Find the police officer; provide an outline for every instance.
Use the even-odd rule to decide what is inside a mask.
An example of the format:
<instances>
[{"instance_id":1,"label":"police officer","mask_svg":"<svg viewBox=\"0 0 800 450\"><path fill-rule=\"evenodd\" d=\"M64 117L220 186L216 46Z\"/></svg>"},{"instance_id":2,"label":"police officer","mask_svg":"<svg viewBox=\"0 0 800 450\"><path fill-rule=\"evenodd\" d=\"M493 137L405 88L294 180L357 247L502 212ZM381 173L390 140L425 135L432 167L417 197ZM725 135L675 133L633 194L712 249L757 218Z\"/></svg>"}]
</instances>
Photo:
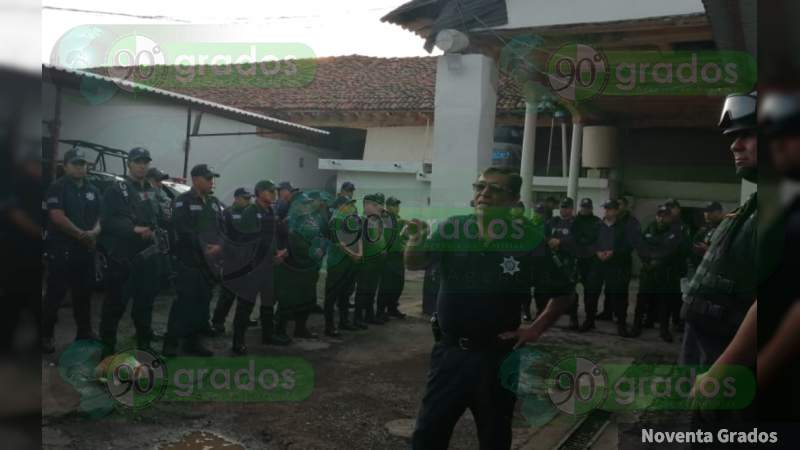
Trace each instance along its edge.
<instances>
[{"instance_id":1,"label":"police officer","mask_svg":"<svg viewBox=\"0 0 800 450\"><path fill-rule=\"evenodd\" d=\"M691 253L688 260L688 275L693 275L711 243L711 238L724 217L724 212L721 204L717 201L713 201L708 203L703 210L704 218L704 225L693 235Z\"/></svg>"},{"instance_id":2,"label":"police officer","mask_svg":"<svg viewBox=\"0 0 800 450\"><path fill-rule=\"evenodd\" d=\"M244 221L242 228L250 236L256 238L252 242L257 245L254 252L251 282L256 284L257 296L260 300L260 308L262 339L262 344L287 345L290 341L274 334L274 266L281 264L286 254L286 250L278 251L276 245L276 220L272 205L276 197L276 186L271 180L262 180L255 184L254 190L256 199L252 205L248 205L243 211ZM248 351L245 342L245 337L250 315L255 305L256 297L248 298L240 296L237 300L237 305L234 318L233 351L237 354L244 354Z\"/></svg>"},{"instance_id":3,"label":"police officer","mask_svg":"<svg viewBox=\"0 0 800 450\"><path fill-rule=\"evenodd\" d=\"M580 208L573 225L573 232L577 262L578 278L583 286L585 319L578 331L585 332L595 328L595 320L597 301L600 291L599 261L596 256L594 249L598 238L601 219L594 215L593 208L593 201L589 198L583 198L580 203Z\"/></svg>"},{"instance_id":4,"label":"police officer","mask_svg":"<svg viewBox=\"0 0 800 450\"><path fill-rule=\"evenodd\" d=\"M672 304L680 301L680 277L676 270L676 264L671 260L682 257L681 250L683 236L672 227L673 217L669 209L664 204L657 209L656 219L645 228L643 236L643 245L640 256L643 264L640 277L640 285L634 315L634 321L630 336L635 337L641 334L645 312L649 311L648 320L654 320L657 316L660 326L660 337L667 342L673 342L673 337L669 330L669 310Z\"/></svg>"},{"instance_id":5,"label":"police officer","mask_svg":"<svg viewBox=\"0 0 800 450\"><path fill-rule=\"evenodd\" d=\"M597 242L595 248L595 253L599 261L599 288L605 291L605 311L617 319L618 334L623 337L630 337L626 324L628 301L628 287L626 283L629 279L630 261L633 250L633 238L628 227L618 219L619 203L616 199L610 199L603 204L605 215L600 224ZM596 305L596 298L586 300L594 301ZM593 305L591 310L596 310L596 306Z\"/></svg>"},{"instance_id":6,"label":"police officer","mask_svg":"<svg viewBox=\"0 0 800 450\"><path fill-rule=\"evenodd\" d=\"M355 189L355 185L350 181L346 181L342 183L341 188L337 196L338 197L345 197L349 199L353 199Z\"/></svg>"},{"instance_id":7,"label":"police officer","mask_svg":"<svg viewBox=\"0 0 800 450\"><path fill-rule=\"evenodd\" d=\"M574 282L577 278L577 266L573 226L575 221L574 210L574 200L568 197L561 199L559 215L551 219L545 227L545 234L550 251L552 255L554 264L560 267L569 277ZM577 300L570 311L570 320L569 329L576 330L579 328L577 312Z\"/></svg>"},{"instance_id":8,"label":"police officer","mask_svg":"<svg viewBox=\"0 0 800 450\"><path fill-rule=\"evenodd\" d=\"M381 276L377 297L378 315L387 318L405 319L405 314L399 311L399 300L405 284L405 267L403 261L404 248L408 238L401 232L406 224L406 220L400 217L400 200L394 197L387 197L385 215L390 218L385 223L384 233L386 237L387 254L383 272Z\"/></svg>"},{"instance_id":9,"label":"police officer","mask_svg":"<svg viewBox=\"0 0 800 450\"><path fill-rule=\"evenodd\" d=\"M307 320L316 304L317 294L316 288L318 280L320 267L325 255L327 220L327 214L324 203L306 193L297 192L289 200L289 208L286 219L278 222L278 247L288 251L283 264L276 266L275 285L276 298L278 302L275 324L275 334L283 340L287 340L286 327L288 320L295 320L294 338L316 339L318 335L307 328Z\"/></svg>"},{"instance_id":10,"label":"police officer","mask_svg":"<svg viewBox=\"0 0 800 450\"><path fill-rule=\"evenodd\" d=\"M331 337L340 337L334 322L334 305L339 310L339 330L353 331L358 329L349 321L349 299L354 290L358 263L362 255L361 221L357 214L354 200L340 194L333 204L334 213L329 227L331 240L331 244L327 254L324 309L325 323L325 335Z\"/></svg>"},{"instance_id":11,"label":"police officer","mask_svg":"<svg viewBox=\"0 0 800 450\"><path fill-rule=\"evenodd\" d=\"M710 364L718 358L733 336L755 297L756 272L755 261L756 252L757 196L754 192L741 207L735 210L722 221L713 236L712 241L689 284L684 296L684 308L686 323L680 361L684 364ZM731 147L738 176L752 182L757 182L756 94L746 95L729 95L725 101L719 125L724 134L734 137Z\"/></svg>"},{"instance_id":12,"label":"police officer","mask_svg":"<svg viewBox=\"0 0 800 450\"><path fill-rule=\"evenodd\" d=\"M128 173L124 180L109 187L105 194L101 216L103 231L100 239L107 251L108 268L106 274L106 295L103 303L100 326L100 336L103 342L105 356L112 354L116 348L118 324L132 298L132 316L136 331L137 348L149 349L153 338L152 323L153 302L159 290L162 259L158 256L168 252L167 233L162 222L163 218L156 191L146 179L151 159L149 151L141 146L131 149L128 155Z\"/></svg>"},{"instance_id":13,"label":"police officer","mask_svg":"<svg viewBox=\"0 0 800 450\"><path fill-rule=\"evenodd\" d=\"M90 303L95 277L95 252L97 240L101 230L100 217L101 198L99 190L86 180L87 168L86 154L79 149L71 149L64 153L64 175L50 185L45 198L49 219L45 244L48 267L46 283L47 289L44 300L42 323L42 353L51 353L55 351L53 337L59 307L67 291L71 291L74 318L77 326L76 340L95 339L92 329Z\"/></svg>"},{"instance_id":14,"label":"police officer","mask_svg":"<svg viewBox=\"0 0 800 450\"><path fill-rule=\"evenodd\" d=\"M383 215L385 200L384 194L375 193L364 196L362 223L363 230L361 238L363 255L359 262L356 278L354 325L359 328L368 329L368 324L379 325L385 324L387 319L376 310L376 295L387 254Z\"/></svg>"},{"instance_id":15,"label":"police officer","mask_svg":"<svg viewBox=\"0 0 800 450\"><path fill-rule=\"evenodd\" d=\"M156 192L156 199L160 206L160 208L165 220L169 220L171 216L171 201L164 191L162 181L169 179L169 175L166 173L155 167L149 168L145 177L147 181Z\"/></svg>"},{"instance_id":16,"label":"police officer","mask_svg":"<svg viewBox=\"0 0 800 450\"><path fill-rule=\"evenodd\" d=\"M296 188L288 181L281 181L277 187L278 197L275 204L275 211L278 221L285 221L288 215L292 199L301 189Z\"/></svg>"},{"instance_id":17,"label":"police officer","mask_svg":"<svg viewBox=\"0 0 800 450\"><path fill-rule=\"evenodd\" d=\"M164 356L176 356L179 342L183 338L183 349L188 353L199 356L212 356L212 352L203 346L200 340L200 334L208 323L207 313L212 294L212 289L219 276L219 262L223 249L221 237L224 229L222 205L216 197L211 194L214 184L214 179L220 175L206 164L198 164L191 169L192 188L175 199L173 203L173 224L174 242L173 251L176 258L176 298L169 312L167 335L164 341L163 352Z\"/></svg>"},{"instance_id":18,"label":"police officer","mask_svg":"<svg viewBox=\"0 0 800 450\"><path fill-rule=\"evenodd\" d=\"M624 233L628 240L630 247L626 253L624 258L618 254L617 256L623 268L623 284L626 298L625 302L627 305L627 295L632 277L633 257L633 250L639 250L641 247L641 224L632 214L629 207L629 202L625 196L620 196L617 200L619 207L617 221L621 224L624 229ZM613 320L615 317L614 307L609 307L607 295L603 300L603 312L598 315L598 319L603 320Z\"/></svg>"},{"instance_id":19,"label":"police officer","mask_svg":"<svg viewBox=\"0 0 800 450\"><path fill-rule=\"evenodd\" d=\"M251 204L252 193L241 186L234 191L234 201L232 205L224 210L223 214L225 225L226 236L234 242L242 242L247 239L246 232L243 224L245 211ZM221 335L225 333L225 322L232 306L236 298L236 294L224 286L221 286L219 295L212 318L212 329L216 335Z\"/></svg>"},{"instance_id":20,"label":"police officer","mask_svg":"<svg viewBox=\"0 0 800 450\"><path fill-rule=\"evenodd\" d=\"M168 174L155 167L151 167L147 172L146 179L155 191L157 201L160 207L161 216L159 220L163 227L167 229L171 229L172 206L172 202L164 190L163 181L169 179ZM168 253L159 255L161 266L161 286L165 287L170 285L172 279L174 279L174 270L172 264L171 257ZM154 333L154 337L159 339L164 337ZM170 237L168 236L168 242Z\"/></svg>"},{"instance_id":21,"label":"police officer","mask_svg":"<svg viewBox=\"0 0 800 450\"><path fill-rule=\"evenodd\" d=\"M473 214L451 217L441 224L428 241L423 221L409 220L410 239L405 252L406 267L410 270L421 270L431 263L439 262L442 278L436 315L441 333L432 349L430 371L412 439L413 449L447 449L454 426L468 407L475 418L481 449L510 449L512 420L516 398L513 392L503 387L499 371L502 363L512 349L534 341L564 313L569 310L574 299L570 294L554 297L529 328L520 328L520 302L529 295L532 284L538 284L540 274L556 275L553 271L541 269L550 263L540 231L535 225L526 221L513 222L509 210L518 200L522 179L510 168L491 167L485 170L474 184L475 210ZM563 276L564 293L569 291L569 281ZM452 235L452 229L467 231ZM504 227L489 224L503 222Z\"/></svg>"}]
</instances>

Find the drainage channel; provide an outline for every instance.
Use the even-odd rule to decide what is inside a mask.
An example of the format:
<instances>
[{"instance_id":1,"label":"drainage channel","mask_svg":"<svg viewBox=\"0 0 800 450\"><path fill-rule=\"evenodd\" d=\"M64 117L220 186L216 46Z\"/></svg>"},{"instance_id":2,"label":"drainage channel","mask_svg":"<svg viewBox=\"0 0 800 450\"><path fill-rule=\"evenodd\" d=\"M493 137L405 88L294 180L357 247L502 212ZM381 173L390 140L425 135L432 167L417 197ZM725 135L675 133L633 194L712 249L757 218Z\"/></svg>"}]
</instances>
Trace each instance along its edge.
<instances>
[{"instance_id":1,"label":"drainage channel","mask_svg":"<svg viewBox=\"0 0 800 450\"><path fill-rule=\"evenodd\" d=\"M611 413L603 410L593 410L573 426L557 444L553 448L553 450L580 450L589 449L597 440L610 423L611 419Z\"/></svg>"}]
</instances>

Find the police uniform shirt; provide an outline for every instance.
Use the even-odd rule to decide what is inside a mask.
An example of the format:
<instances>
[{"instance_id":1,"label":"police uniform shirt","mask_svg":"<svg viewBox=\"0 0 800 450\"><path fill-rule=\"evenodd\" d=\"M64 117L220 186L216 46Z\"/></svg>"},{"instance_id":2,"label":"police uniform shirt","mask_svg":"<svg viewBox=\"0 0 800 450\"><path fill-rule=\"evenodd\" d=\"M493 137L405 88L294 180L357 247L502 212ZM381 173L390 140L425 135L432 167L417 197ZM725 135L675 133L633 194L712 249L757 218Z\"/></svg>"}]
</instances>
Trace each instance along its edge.
<instances>
[{"instance_id":1,"label":"police uniform shirt","mask_svg":"<svg viewBox=\"0 0 800 450\"><path fill-rule=\"evenodd\" d=\"M173 205L173 225L175 240L174 250L176 255L184 264L195 267L202 265L205 257L205 246L211 244L222 244L221 235L224 228L224 221L221 204L217 198L208 194L204 199L192 189L175 198Z\"/></svg>"},{"instance_id":2,"label":"police uniform shirt","mask_svg":"<svg viewBox=\"0 0 800 450\"><path fill-rule=\"evenodd\" d=\"M678 256L682 242L682 237L672 226L660 226L656 221L652 221L646 228L643 235L643 247L641 257L651 260L657 260L663 262L668 259Z\"/></svg>"},{"instance_id":3,"label":"police uniform shirt","mask_svg":"<svg viewBox=\"0 0 800 450\"><path fill-rule=\"evenodd\" d=\"M225 209L223 213L226 227L225 226L226 235L233 241L238 242L246 240L248 231L245 226L245 212L253 205L248 205L241 207L235 204Z\"/></svg>"},{"instance_id":4,"label":"police uniform shirt","mask_svg":"<svg viewBox=\"0 0 800 450\"><path fill-rule=\"evenodd\" d=\"M101 212L101 223L103 231L101 238L112 254L118 254L123 258L128 258L151 245L152 241L142 239L133 229L137 226L145 226L153 228L164 225L158 222L163 218L156 190L146 181L138 182L126 177L124 181L114 184L106 191Z\"/></svg>"},{"instance_id":5,"label":"police uniform shirt","mask_svg":"<svg viewBox=\"0 0 800 450\"><path fill-rule=\"evenodd\" d=\"M595 252L594 249L598 238L601 219L594 215L582 215L580 214L575 217L573 225L573 234L575 243L576 255L580 258L586 258L593 257Z\"/></svg>"},{"instance_id":6,"label":"police uniform shirt","mask_svg":"<svg viewBox=\"0 0 800 450\"><path fill-rule=\"evenodd\" d=\"M545 227L545 232L548 239L557 239L560 241L558 249L559 252L563 252L570 255L575 253L575 242L573 230L573 226L575 222L575 217L566 218L559 216L550 220Z\"/></svg>"},{"instance_id":7,"label":"police uniform shirt","mask_svg":"<svg viewBox=\"0 0 800 450\"><path fill-rule=\"evenodd\" d=\"M424 245L430 264L438 266L440 277L437 310L441 329L445 334L476 339L488 339L502 332L517 329L520 324L520 309L522 300L529 297L531 286L544 284L544 275L549 275L548 285L563 286L559 290L566 292L571 286L568 276L562 272L557 273L549 269L550 260L547 256L542 227L527 220L521 219L495 219L496 223L491 234L496 239L486 240L479 236L476 215L453 217L438 224L431 237Z\"/></svg>"},{"instance_id":8,"label":"police uniform shirt","mask_svg":"<svg viewBox=\"0 0 800 450\"><path fill-rule=\"evenodd\" d=\"M79 186L74 180L67 176L63 176L52 183L48 189L45 199L47 210L63 210L67 218L79 229L88 231L94 227L100 217L101 195L97 188L86 180ZM67 235L51 222L48 224L47 241L52 245L58 245L75 246L79 245L78 241Z\"/></svg>"}]
</instances>

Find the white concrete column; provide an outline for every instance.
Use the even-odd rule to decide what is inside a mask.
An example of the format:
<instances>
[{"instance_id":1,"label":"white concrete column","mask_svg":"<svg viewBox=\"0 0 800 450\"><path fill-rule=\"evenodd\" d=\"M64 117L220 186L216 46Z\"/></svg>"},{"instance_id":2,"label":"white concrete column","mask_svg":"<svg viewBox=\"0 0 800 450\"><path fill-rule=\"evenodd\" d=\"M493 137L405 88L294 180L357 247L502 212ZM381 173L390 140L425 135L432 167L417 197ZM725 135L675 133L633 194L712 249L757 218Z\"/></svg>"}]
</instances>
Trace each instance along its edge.
<instances>
[{"instance_id":1,"label":"white concrete column","mask_svg":"<svg viewBox=\"0 0 800 450\"><path fill-rule=\"evenodd\" d=\"M573 199L576 203L579 201L578 197L578 185L581 163L581 155L583 136L583 125L576 121L573 125L572 141L570 159L570 166L568 182L567 196Z\"/></svg>"},{"instance_id":2,"label":"white concrete column","mask_svg":"<svg viewBox=\"0 0 800 450\"><path fill-rule=\"evenodd\" d=\"M472 197L471 185L481 170L490 165L495 123L497 72L495 61L483 55L473 54L468 55L446 54L438 57L435 94L433 169L431 185L431 207L467 207Z\"/></svg>"},{"instance_id":3,"label":"white concrete column","mask_svg":"<svg viewBox=\"0 0 800 450\"><path fill-rule=\"evenodd\" d=\"M532 207L532 185L535 156L535 147L537 123L537 118L538 114L535 100L526 102L526 108L521 155L520 171L520 175L522 179L521 194L521 200L527 210Z\"/></svg>"}]
</instances>

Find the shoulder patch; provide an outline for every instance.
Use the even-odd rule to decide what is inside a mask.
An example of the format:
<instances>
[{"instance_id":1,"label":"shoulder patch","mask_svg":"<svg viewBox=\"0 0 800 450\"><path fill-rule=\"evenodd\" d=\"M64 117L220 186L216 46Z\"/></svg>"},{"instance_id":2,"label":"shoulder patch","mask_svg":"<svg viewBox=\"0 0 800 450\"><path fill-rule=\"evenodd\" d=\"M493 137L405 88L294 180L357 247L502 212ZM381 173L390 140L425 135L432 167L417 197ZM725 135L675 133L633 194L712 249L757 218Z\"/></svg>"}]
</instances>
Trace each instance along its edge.
<instances>
[{"instance_id":1,"label":"shoulder patch","mask_svg":"<svg viewBox=\"0 0 800 450\"><path fill-rule=\"evenodd\" d=\"M200 211L202 210L202 206L200 205L189 205L190 209L190 210L195 211Z\"/></svg>"},{"instance_id":2,"label":"shoulder patch","mask_svg":"<svg viewBox=\"0 0 800 450\"><path fill-rule=\"evenodd\" d=\"M175 203L175 207L178 208L183 207L183 202L181 201L176 201Z\"/></svg>"}]
</instances>

